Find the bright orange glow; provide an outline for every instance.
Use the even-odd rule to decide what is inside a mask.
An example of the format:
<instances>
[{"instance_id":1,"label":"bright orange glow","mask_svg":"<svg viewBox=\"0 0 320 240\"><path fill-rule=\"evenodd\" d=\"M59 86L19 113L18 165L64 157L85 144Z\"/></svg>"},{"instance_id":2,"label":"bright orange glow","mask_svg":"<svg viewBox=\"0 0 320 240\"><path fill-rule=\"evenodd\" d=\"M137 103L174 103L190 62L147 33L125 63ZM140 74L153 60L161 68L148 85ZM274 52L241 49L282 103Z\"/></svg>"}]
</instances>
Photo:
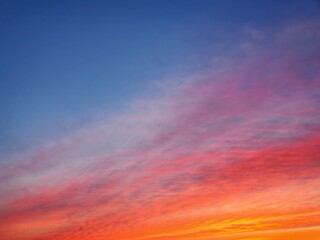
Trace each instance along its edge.
<instances>
[{"instance_id":1,"label":"bright orange glow","mask_svg":"<svg viewBox=\"0 0 320 240\"><path fill-rule=\"evenodd\" d=\"M320 240L320 121L319 106L320 73L314 60L313 49L307 51L281 45L280 40L290 35L295 46L302 34L300 27L295 27L279 33L275 41L277 58L273 58L275 50L265 49L257 50L240 60L232 62L227 71L210 72L199 77L184 86L177 85L162 97L137 101L129 110L110 119L98 121L78 129L55 142L16 156L2 166L0 180L5 183L0 190L0 239L7 240L207 240ZM305 23L303 30L307 29L320 30L320 22Z\"/></svg>"}]
</instances>

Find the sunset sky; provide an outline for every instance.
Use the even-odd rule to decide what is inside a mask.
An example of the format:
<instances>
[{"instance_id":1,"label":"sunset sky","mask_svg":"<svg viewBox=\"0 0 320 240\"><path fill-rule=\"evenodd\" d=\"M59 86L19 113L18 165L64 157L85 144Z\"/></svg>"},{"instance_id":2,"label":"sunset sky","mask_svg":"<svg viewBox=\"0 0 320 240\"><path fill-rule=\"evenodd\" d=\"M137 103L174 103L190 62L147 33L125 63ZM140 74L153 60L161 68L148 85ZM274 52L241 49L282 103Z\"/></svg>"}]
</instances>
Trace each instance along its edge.
<instances>
[{"instance_id":1,"label":"sunset sky","mask_svg":"<svg viewBox=\"0 0 320 240\"><path fill-rule=\"evenodd\" d=\"M320 240L320 2L315 0L276 0L193 0L79 1L1 0L0 5L0 104L0 240Z\"/></svg>"}]
</instances>

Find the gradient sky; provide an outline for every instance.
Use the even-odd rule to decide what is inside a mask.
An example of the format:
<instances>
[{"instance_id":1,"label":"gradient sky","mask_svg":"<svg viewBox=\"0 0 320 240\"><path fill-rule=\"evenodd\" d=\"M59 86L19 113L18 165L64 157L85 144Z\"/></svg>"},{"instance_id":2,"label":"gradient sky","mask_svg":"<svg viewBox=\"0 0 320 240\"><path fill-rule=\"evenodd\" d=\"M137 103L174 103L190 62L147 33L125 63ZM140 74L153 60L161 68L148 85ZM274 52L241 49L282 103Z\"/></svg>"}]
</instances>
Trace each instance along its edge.
<instances>
[{"instance_id":1,"label":"gradient sky","mask_svg":"<svg viewBox=\"0 0 320 240\"><path fill-rule=\"evenodd\" d=\"M4 1L0 1L0 67L1 110L0 131L0 240L54 240L59 239L104 240L318 240L320 235L320 7L319 1L207 1L203 0L185 1Z\"/></svg>"}]
</instances>

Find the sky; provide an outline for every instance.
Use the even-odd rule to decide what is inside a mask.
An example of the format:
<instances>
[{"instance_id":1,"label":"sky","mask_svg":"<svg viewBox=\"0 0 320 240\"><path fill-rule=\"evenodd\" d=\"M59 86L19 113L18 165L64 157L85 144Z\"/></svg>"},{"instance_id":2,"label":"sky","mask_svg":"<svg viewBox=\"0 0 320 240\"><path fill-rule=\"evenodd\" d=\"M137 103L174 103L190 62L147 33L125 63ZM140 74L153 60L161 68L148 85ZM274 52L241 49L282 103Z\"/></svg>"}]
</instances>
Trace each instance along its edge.
<instances>
[{"instance_id":1,"label":"sky","mask_svg":"<svg viewBox=\"0 0 320 240\"><path fill-rule=\"evenodd\" d=\"M145 1L72 1L2 0L0 4L0 114L0 240L49 240L53 239L112 240L318 240L320 234L320 1L273 1L163 0Z\"/></svg>"}]
</instances>

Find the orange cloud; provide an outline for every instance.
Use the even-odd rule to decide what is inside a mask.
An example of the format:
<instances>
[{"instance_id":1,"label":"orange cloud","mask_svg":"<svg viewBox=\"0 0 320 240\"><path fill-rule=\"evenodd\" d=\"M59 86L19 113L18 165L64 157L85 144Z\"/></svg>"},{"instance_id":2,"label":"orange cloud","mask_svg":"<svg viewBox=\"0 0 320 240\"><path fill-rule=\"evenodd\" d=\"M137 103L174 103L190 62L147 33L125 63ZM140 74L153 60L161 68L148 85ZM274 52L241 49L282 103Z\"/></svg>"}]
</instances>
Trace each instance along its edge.
<instances>
[{"instance_id":1,"label":"orange cloud","mask_svg":"<svg viewBox=\"0 0 320 240\"><path fill-rule=\"evenodd\" d=\"M129 240L174 239L244 239L305 239L313 240L319 232L318 224L320 219L320 174L319 159L320 155L319 120L319 72L314 61L313 51L320 43L295 49L300 37L301 27L284 30L272 44L272 49L246 48L244 60L235 59L219 70L191 77L187 85L163 85L165 92L162 97L137 101L131 105L127 112L90 124L59 140L27 153L18 153L2 166L0 179L6 183L1 187L0 238L13 240L24 239L65 239L97 240L102 239ZM305 26L318 29L319 24L313 23ZM285 46L281 43L287 38L289 44Z\"/></svg>"}]
</instances>

